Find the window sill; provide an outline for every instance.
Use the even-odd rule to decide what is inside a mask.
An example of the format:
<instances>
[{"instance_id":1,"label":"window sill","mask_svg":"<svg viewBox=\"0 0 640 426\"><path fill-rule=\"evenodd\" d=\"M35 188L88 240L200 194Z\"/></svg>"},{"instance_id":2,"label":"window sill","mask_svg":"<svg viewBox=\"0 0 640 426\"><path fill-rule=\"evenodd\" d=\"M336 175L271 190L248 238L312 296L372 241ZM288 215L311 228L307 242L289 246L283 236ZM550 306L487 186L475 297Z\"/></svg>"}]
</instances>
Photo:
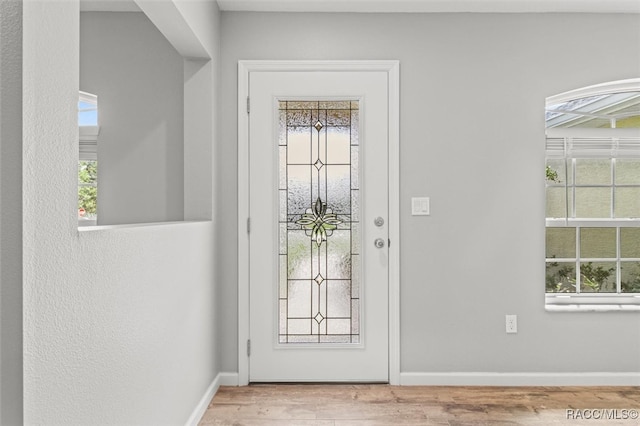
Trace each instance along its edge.
<instances>
[{"instance_id":1,"label":"window sill","mask_svg":"<svg viewBox=\"0 0 640 426\"><path fill-rule=\"evenodd\" d=\"M546 304L544 309L548 312L640 312L640 305L624 304L575 304Z\"/></svg>"},{"instance_id":2,"label":"window sill","mask_svg":"<svg viewBox=\"0 0 640 426\"><path fill-rule=\"evenodd\" d=\"M178 221L162 222L140 223L129 224L109 225L83 226L79 226L78 229L79 233L102 231L117 230L123 229L140 228L152 227L171 226L177 226L189 224L206 223L211 223L211 220L189 220L187 221Z\"/></svg>"},{"instance_id":3,"label":"window sill","mask_svg":"<svg viewBox=\"0 0 640 426\"><path fill-rule=\"evenodd\" d=\"M617 294L592 294L546 294L545 310L549 312L613 312L640 311L640 294L636 293L631 293L623 295Z\"/></svg>"}]
</instances>

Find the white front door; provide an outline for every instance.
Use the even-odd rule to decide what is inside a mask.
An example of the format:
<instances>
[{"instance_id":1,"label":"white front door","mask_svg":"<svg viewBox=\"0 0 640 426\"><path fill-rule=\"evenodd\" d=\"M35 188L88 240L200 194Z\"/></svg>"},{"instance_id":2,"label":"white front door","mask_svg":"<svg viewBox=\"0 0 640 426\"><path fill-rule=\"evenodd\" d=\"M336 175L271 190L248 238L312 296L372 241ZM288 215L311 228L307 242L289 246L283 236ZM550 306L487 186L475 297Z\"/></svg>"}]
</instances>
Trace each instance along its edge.
<instances>
[{"instance_id":1,"label":"white front door","mask_svg":"<svg viewBox=\"0 0 640 426\"><path fill-rule=\"evenodd\" d=\"M249 116L249 337L250 341L249 382L303 381L389 381L389 265L388 251L389 223L388 155L389 131L389 84L387 71L250 71L249 76L250 111Z\"/></svg>"}]
</instances>

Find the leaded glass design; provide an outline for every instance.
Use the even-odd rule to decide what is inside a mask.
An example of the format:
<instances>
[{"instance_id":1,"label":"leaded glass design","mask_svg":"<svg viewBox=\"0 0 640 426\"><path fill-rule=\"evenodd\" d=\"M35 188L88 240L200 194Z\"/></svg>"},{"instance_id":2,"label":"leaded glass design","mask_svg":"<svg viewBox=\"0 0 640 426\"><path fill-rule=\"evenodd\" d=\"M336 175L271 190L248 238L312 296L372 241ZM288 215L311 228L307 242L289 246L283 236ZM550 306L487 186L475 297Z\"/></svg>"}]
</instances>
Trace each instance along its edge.
<instances>
[{"instance_id":1,"label":"leaded glass design","mask_svg":"<svg viewBox=\"0 0 640 426\"><path fill-rule=\"evenodd\" d=\"M279 343L360 343L360 296L359 291L360 257L359 223L358 119L359 101L279 101L279 248Z\"/></svg>"}]
</instances>

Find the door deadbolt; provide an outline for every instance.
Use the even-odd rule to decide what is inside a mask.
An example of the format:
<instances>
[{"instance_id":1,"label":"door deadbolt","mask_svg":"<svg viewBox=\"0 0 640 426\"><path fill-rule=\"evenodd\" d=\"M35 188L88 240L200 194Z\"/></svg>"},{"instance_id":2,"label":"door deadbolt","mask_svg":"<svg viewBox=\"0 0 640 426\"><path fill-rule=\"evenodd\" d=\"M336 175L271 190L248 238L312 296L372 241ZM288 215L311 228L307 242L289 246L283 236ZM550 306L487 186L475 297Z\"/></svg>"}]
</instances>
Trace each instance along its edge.
<instances>
[{"instance_id":1,"label":"door deadbolt","mask_svg":"<svg viewBox=\"0 0 640 426\"><path fill-rule=\"evenodd\" d=\"M374 220L374 222L375 226L380 227L384 225L384 219L381 217L376 217Z\"/></svg>"}]
</instances>

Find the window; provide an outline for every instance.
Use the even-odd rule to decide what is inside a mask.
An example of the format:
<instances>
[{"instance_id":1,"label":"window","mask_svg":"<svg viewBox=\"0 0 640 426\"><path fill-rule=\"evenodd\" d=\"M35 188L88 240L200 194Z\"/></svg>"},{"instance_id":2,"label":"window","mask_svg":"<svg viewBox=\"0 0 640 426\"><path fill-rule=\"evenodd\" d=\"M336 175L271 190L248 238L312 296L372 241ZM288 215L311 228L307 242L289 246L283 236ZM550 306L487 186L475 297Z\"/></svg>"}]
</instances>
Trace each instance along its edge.
<instances>
[{"instance_id":1,"label":"window","mask_svg":"<svg viewBox=\"0 0 640 426\"><path fill-rule=\"evenodd\" d=\"M633 309L640 304L640 78L594 86L548 98L546 108L546 306L552 309L558 305L579 305L604 308Z\"/></svg>"},{"instance_id":2,"label":"window","mask_svg":"<svg viewBox=\"0 0 640 426\"><path fill-rule=\"evenodd\" d=\"M78 106L79 144L78 187L78 216L79 226L89 226L97 224L97 137L99 132L98 121L98 113L97 96L80 91Z\"/></svg>"}]
</instances>

